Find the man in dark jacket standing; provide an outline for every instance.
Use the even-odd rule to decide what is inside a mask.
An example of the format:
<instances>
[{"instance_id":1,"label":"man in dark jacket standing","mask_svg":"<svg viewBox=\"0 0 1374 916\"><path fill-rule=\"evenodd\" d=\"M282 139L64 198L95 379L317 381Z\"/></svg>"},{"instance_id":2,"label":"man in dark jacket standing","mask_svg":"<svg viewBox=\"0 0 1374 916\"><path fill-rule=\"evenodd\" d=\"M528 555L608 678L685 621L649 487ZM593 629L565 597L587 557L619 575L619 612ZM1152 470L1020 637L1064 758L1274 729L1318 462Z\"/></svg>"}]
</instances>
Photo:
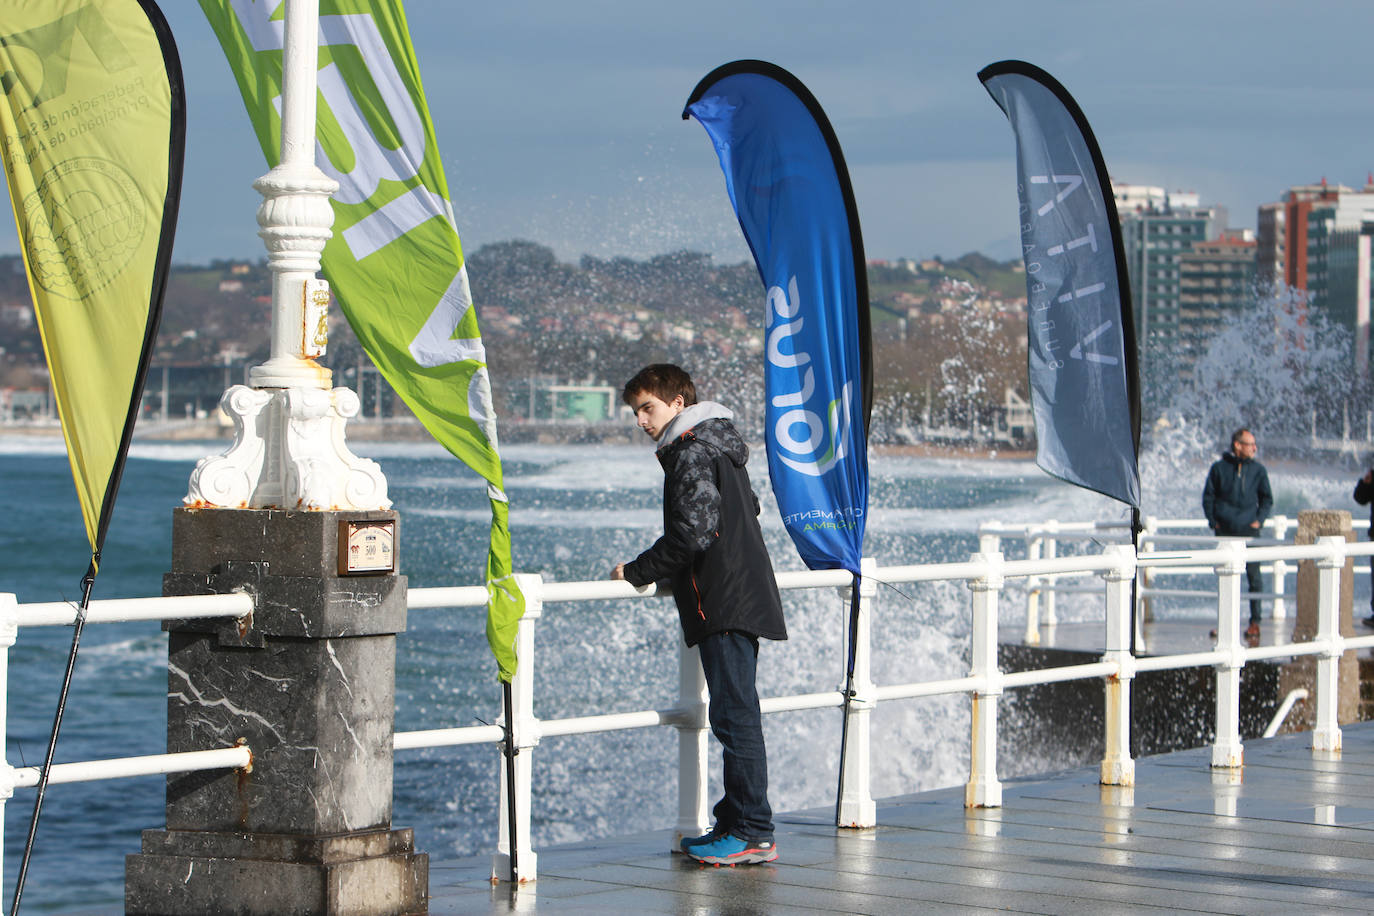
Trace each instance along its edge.
<instances>
[{"instance_id":1,"label":"man in dark jacket standing","mask_svg":"<svg viewBox=\"0 0 1374 916\"><path fill-rule=\"evenodd\" d=\"M1231 453L1223 453L1209 470L1202 497L1203 508L1208 524L1218 536L1254 537L1258 534L1272 507L1272 494L1266 469L1253 458L1257 450L1256 439L1249 428L1240 428L1232 434ZM1253 598L1250 603L1250 621L1245 636L1255 639L1260 635L1261 602ZM1259 563L1246 563L1248 590L1254 594L1263 591Z\"/></svg>"},{"instance_id":2,"label":"man in dark jacket standing","mask_svg":"<svg viewBox=\"0 0 1374 916\"><path fill-rule=\"evenodd\" d=\"M657 456L664 471L664 535L634 560L615 566L610 575L639 587L667 579L674 596L687 646L698 646L710 698L707 717L723 749L724 796L714 807L715 826L705 836L683 839L681 849L695 860L714 865L768 862L777 858L771 810L767 797L767 764L755 678L759 638L786 639L780 598L757 518L760 508L746 469L748 449L731 422L731 411L713 402L698 402L692 378L676 365L654 364L640 371L625 386L622 399L633 409L639 426L657 442Z\"/></svg>"},{"instance_id":3,"label":"man in dark jacket standing","mask_svg":"<svg viewBox=\"0 0 1374 916\"><path fill-rule=\"evenodd\" d=\"M1355 501L1361 505L1369 504L1371 508L1371 518L1369 532L1370 539L1374 541L1374 468L1370 468L1356 484L1353 496ZM1366 626L1374 628L1374 584L1371 584L1371 613L1364 621ZM1374 556L1370 556L1371 582L1374 583Z\"/></svg>"}]
</instances>

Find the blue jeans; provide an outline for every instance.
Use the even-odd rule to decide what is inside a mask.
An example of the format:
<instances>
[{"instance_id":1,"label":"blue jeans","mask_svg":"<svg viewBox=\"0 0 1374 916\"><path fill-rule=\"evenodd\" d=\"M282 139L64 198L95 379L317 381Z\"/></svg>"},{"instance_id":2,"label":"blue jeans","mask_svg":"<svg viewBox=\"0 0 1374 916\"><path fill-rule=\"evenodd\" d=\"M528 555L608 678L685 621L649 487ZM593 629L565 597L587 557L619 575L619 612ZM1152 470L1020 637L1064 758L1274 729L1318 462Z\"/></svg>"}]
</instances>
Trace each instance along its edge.
<instances>
[{"instance_id":1,"label":"blue jeans","mask_svg":"<svg viewBox=\"0 0 1374 916\"><path fill-rule=\"evenodd\" d=\"M767 794L767 766L759 700L755 685L758 642L752 635L731 631L722 631L703 638L698 645L709 694L708 718L713 732L723 747L724 796L713 809L717 828L750 842L773 840L774 829Z\"/></svg>"}]
</instances>

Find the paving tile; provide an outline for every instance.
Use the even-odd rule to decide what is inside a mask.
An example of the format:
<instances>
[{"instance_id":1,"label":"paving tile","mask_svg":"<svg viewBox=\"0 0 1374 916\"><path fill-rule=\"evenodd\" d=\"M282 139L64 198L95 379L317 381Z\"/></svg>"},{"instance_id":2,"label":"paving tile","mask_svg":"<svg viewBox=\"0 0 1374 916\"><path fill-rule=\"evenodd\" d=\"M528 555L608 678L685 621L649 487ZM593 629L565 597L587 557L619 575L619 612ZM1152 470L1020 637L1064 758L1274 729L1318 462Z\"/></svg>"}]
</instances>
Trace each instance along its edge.
<instances>
[{"instance_id":1,"label":"paving tile","mask_svg":"<svg viewBox=\"0 0 1374 916\"><path fill-rule=\"evenodd\" d=\"M780 860L767 866L707 868L666 850L668 832L654 831L539 850L539 880L512 895L508 885L489 886L489 857L431 863L431 913L837 913L896 914L988 911L1081 914L1160 912L1279 913L1316 909L1326 912L1369 912L1374 894L1374 724L1345 726L1341 755L1314 755L1304 734L1247 742L1243 771L1211 770L1209 747L1138 760L1135 788L1100 787L1095 767L1005 781L1002 808L964 810L962 786L879 801L879 826L869 830L835 830L827 807L776 816Z\"/></svg>"},{"instance_id":2,"label":"paving tile","mask_svg":"<svg viewBox=\"0 0 1374 916\"><path fill-rule=\"evenodd\" d=\"M1074 882L1109 880L1130 890L1129 896L1150 897L1150 888L1196 891L1201 880L1203 892L1225 896L1254 896L1258 891L1264 900L1294 904L1314 902L1319 899L1328 904L1365 908L1367 897L1355 891L1324 890L1316 892L1311 888L1266 883L1258 890L1251 877L1235 878L1213 874L1200 877L1195 871L1142 868L1120 864L1104 866L1097 856L1076 861L1064 854L1048 855L1034 846L1021 855L1004 848L977 851L927 844L917 850L888 848L891 856L902 862L919 860L955 870L962 879L969 870L985 869ZM1192 904L1178 904L1186 908Z\"/></svg>"}]
</instances>

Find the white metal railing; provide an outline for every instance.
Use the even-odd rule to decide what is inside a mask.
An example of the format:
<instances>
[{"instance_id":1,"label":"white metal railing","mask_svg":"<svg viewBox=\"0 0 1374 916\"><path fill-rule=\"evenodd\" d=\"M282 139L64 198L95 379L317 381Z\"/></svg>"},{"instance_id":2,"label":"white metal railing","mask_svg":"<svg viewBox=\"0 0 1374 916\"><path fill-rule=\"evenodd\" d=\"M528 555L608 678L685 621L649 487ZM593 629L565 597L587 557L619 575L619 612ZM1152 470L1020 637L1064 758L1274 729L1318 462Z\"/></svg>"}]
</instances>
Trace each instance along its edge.
<instances>
[{"instance_id":1,"label":"white metal railing","mask_svg":"<svg viewBox=\"0 0 1374 916\"><path fill-rule=\"evenodd\" d=\"M1217 722L1212 761L1216 767L1240 766L1239 703L1240 670L1248 660L1318 655L1317 713L1314 748L1338 749L1341 735L1335 717L1335 660L1348 649L1374 646L1374 636L1346 640L1335 625L1340 568L1347 557L1374 553L1374 545L1324 537L1317 545L1256 547L1241 541L1215 542L1212 549L1136 555L1128 545L1111 545L1102 554L1010 560L995 552L981 551L964 563L880 567L866 559L856 643L855 694L848 716L845 781L840 789L840 822L865 827L876 823L875 805L870 793L869 714L879 701L962 693L971 695L973 719L970 777L964 795L969 806L998 806L1002 789L996 775L996 699L1005 689L1085 678L1104 677L1106 696L1106 750L1099 770L1104 784L1133 785L1135 766L1129 755L1129 682L1136 672L1213 665L1217 670ZM536 671L535 629L547 603L642 598L657 594L653 585L638 590L623 582L544 583L538 575L520 577L528 607L516 640L520 664L513 685L513 736L520 753L516 757L517 835L521 880L533 879L538 869L530 841L532 750L546 737L668 725L679 731L679 805L673 840L708 828L706 692L695 650L682 649L679 660L679 698L672 708L549 720L537 719L533 710ZM966 581L972 589L972 663L967 677L879 686L870 680L869 630L877 582ZM1102 576L1106 607L1106 651L1099 662L1006 674L997 669L998 598L1008 579L1091 573ZM1218 575L1218 644L1211 651L1140 659L1131 654L1130 584L1138 571L1176 569L1187 565L1206 569ZM1240 580L1247 559L1271 562L1314 559L1321 571L1318 638L1306 643L1247 648L1240 641ZM493 742L504 737L501 727L475 726L396 734L396 749ZM762 699L763 713L844 706L841 690ZM412 589L411 607L485 605L483 590ZM779 588L849 587L851 577L843 571L779 573ZM508 875L509 836L503 819L493 875ZM501 811L506 811L506 783L501 781Z\"/></svg>"},{"instance_id":2,"label":"white metal railing","mask_svg":"<svg viewBox=\"0 0 1374 916\"><path fill-rule=\"evenodd\" d=\"M64 602L18 604L14 594L0 593L0 874L3 874L3 835L4 807L16 788L37 786L41 774L38 767L14 768L8 761L7 735L9 654L22 627L74 625L79 612L75 604ZM49 774L49 782L54 784L227 768L252 770L252 750L246 744L202 751L55 764ZM97 600L90 602L85 615L87 624L154 620L233 617L243 619L253 612L252 596L240 593L218 595Z\"/></svg>"},{"instance_id":3,"label":"white metal railing","mask_svg":"<svg viewBox=\"0 0 1374 916\"><path fill-rule=\"evenodd\" d=\"M1000 551L1003 538L1022 540L1027 558L1054 557L1061 541L1093 544L1130 543L1130 523L1123 521L1061 522L1053 519L1035 524L985 523L979 526L980 551ZM1056 596L1062 594L1096 593L1097 586L1080 584L1081 574L1062 573L1028 577L1025 586L1026 617L1024 639L1029 646L1041 644L1040 626L1053 627L1058 623ZM1204 519L1167 519L1144 517L1137 550L1145 553L1164 546L1206 549L1219 540ZM1141 568L1136 590L1137 613L1148 619L1151 598L1178 597L1214 600L1217 594L1209 589L1160 587L1154 584L1158 576L1212 574L1212 568L1201 565L1187 565L1165 569ZM1270 617L1275 620L1286 620L1292 594L1286 590L1288 577L1295 569L1284 558L1261 564L1261 572L1271 575L1272 591L1242 593L1244 599L1271 603ZM1268 518L1261 528L1267 536L1247 539L1251 546L1271 546L1289 543L1297 528L1297 520L1281 514ZM1369 575L1369 566L1356 566L1356 575Z\"/></svg>"},{"instance_id":4,"label":"white metal railing","mask_svg":"<svg viewBox=\"0 0 1374 916\"><path fill-rule=\"evenodd\" d=\"M1240 671L1247 662L1277 657L1316 656L1314 749L1337 750L1342 742L1336 716L1337 661L1344 651L1374 646L1374 636L1345 638L1338 629L1340 571L1349 557L1374 555L1374 544L1327 537L1312 545L1255 546L1238 540L1217 542L1209 549L1135 553L1128 544L1111 544L1102 553L1009 560L998 551L981 550L966 562L882 567L869 558L864 563L855 649L854 695L848 711L846 766L839 802L840 823L851 827L876 825L876 805L871 795L869 717L879 701L967 693L972 703L972 735L966 805L993 807L1002 803L996 756L998 698L1007 688L1102 677L1105 691L1105 751L1099 771L1103 784L1134 785L1134 762L1130 756L1130 682L1137 672L1211 666L1218 672L1213 767L1239 767L1244 755L1239 733ZM696 650L683 648L679 657L679 693L674 707L542 720L534 715L536 627L547 603L643 599L656 595L655 587L608 581L545 583L539 575L520 575L527 608L517 634L518 671L513 682L512 737L519 752L515 759L520 879L535 878L537 857L530 843L532 754L542 738L667 725L679 731L679 796L674 838L708 828L708 734L706 689ZM877 583L963 581L971 587L971 663L967 677L878 685L871 678L870 630ZM1069 574L1099 575L1105 603L1105 650L1100 661L1004 675L997 667L999 597L1009 581ZM1136 658L1130 651L1132 627L1131 584L1139 572L1204 567L1217 576L1217 644L1210 651ZM1318 631L1311 642L1246 648L1240 639L1241 577L1247 562L1314 561L1318 574ZM251 765L249 748L226 749L54 766L53 782ZM218 596L92 602L88 621L238 616L252 613L248 595ZM16 604L13 595L0 595L0 691L4 688L6 658L20 626L70 624L76 613L70 605ZM505 724L399 732L394 735L395 750L502 742ZM408 605L411 609L486 605L486 589L479 587L410 589ZM841 689L762 699L763 712L843 707ZM781 589L851 587L851 577L843 571L797 571L778 574ZM0 769L0 796L37 781L35 769L5 766ZM509 829L503 819L493 874L508 874ZM0 736L4 726L4 704L0 702ZM505 812L506 780L499 780Z\"/></svg>"}]
</instances>

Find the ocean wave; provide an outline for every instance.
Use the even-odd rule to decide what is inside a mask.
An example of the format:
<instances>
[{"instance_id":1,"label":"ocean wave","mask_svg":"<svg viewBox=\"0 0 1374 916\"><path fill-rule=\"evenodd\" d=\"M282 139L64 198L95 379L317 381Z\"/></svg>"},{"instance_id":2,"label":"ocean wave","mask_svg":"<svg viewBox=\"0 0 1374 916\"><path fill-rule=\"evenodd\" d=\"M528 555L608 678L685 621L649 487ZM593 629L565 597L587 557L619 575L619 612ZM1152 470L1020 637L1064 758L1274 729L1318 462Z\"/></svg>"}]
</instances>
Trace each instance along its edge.
<instances>
[{"instance_id":1,"label":"ocean wave","mask_svg":"<svg viewBox=\"0 0 1374 916\"><path fill-rule=\"evenodd\" d=\"M34 435L0 434L0 454L9 455L33 455L42 456L66 453L65 440L59 435Z\"/></svg>"},{"instance_id":2,"label":"ocean wave","mask_svg":"<svg viewBox=\"0 0 1374 916\"><path fill-rule=\"evenodd\" d=\"M617 509L595 510L579 509L576 514L576 526L579 530L644 529L662 527L662 512L657 509ZM510 512L510 526L513 532L522 529L550 529L568 531L571 516L566 508L536 509L513 506ZM483 524L489 523L491 516L488 508L442 508L406 507L405 514Z\"/></svg>"},{"instance_id":3,"label":"ocean wave","mask_svg":"<svg viewBox=\"0 0 1374 916\"><path fill-rule=\"evenodd\" d=\"M221 440L174 442L146 441L135 440L130 446L129 457L152 461L193 464L202 458L221 455L227 450L227 444Z\"/></svg>"}]
</instances>

